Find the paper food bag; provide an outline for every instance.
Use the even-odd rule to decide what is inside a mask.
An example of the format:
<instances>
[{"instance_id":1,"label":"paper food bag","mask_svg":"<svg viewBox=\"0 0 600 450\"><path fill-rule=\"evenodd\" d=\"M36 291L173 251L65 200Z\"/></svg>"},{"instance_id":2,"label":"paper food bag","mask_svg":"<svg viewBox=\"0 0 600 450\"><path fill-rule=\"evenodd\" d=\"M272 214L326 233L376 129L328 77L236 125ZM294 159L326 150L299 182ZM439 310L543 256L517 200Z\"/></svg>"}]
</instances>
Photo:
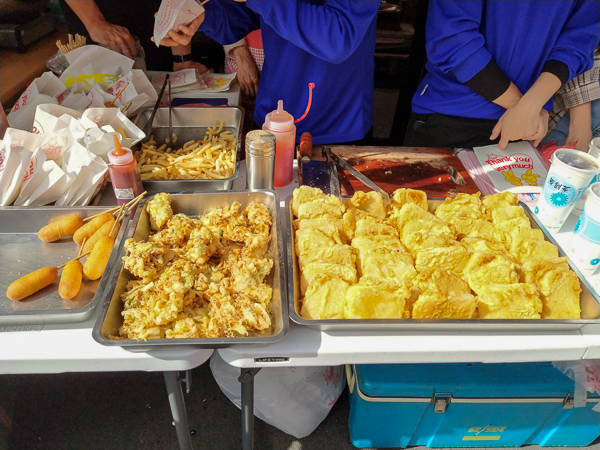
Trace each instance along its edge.
<instances>
[{"instance_id":1,"label":"paper food bag","mask_svg":"<svg viewBox=\"0 0 600 450\"><path fill-rule=\"evenodd\" d=\"M41 206L47 203L40 203L39 196L43 196L41 201L44 202L43 198L49 198L54 202L63 192L55 187L58 183L60 187L60 182L65 176L64 171L53 161L46 160L39 166L30 179L25 181L22 190L14 204L16 206Z\"/></svg>"},{"instance_id":2,"label":"paper food bag","mask_svg":"<svg viewBox=\"0 0 600 450\"><path fill-rule=\"evenodd\" d=\"M79 178L83 178L84 182L80 185L78 190L69 203L70 206L84 206L88 204L92 198L100 189L103 183L105 176L108 171L108 166L100 157L95 156L92 162L89 166L83 167Z\"/></svg>"},{"instance_id":3,"label":"paper food bag","mask_svg":"<svg viewBox=\"0 0 600 450\"><path fill-rule=\"evenodd\" d=\"M37 134L43 134L53 132L53 131L67 127L67 124L60 118L65 114L77 119L81 118L81 112L54 104L47 104L43 105L39 105L36 109L33 132Z\"/></svg>"},{"instance_id":4,"label":"paper food bag","mask_svg":"<svg viewBox=\"0 0 600 450\"><path fill-rule=\"evenodd\" d=\"M58 104L64 107L76 110L83 110L87 108L90 103L85 93L77 93L77 85L73 85L69 88L68 88L56 97Z\"/></svg>"},{"instance_id":5,"label":"paper food bag","mask_svg":"<svg viewBox=\"0 0 600 450\"><path fill-rule=\"evenodd\" d=\"M474 148L474 152L482 168L491 180L494 186L499 192L528 193L540 193L544 185L547 171L536 151L528 141L522 141L507 144L509 145L503 150L496 145Z\"/></svg>"},{"instance_id":6,"label":"paper food bag","mask_svg":"<svg viewBox=\"0 0 600 450\"><path fill-rule=\"evenodd\" d=\"M31 130L37 106L41 104L50 103L57 103L54 97L60 94L65 88L64 84L56 78L52 72L45 72L44 74L33 81L23 93L12 109L8 116L9 123L11 127L25 130Z\"/></svg>"},{"instance_id":7,"label":"paper food bag","mask_svg":"<svg viewBox=\"0 0 600 450\"><path fill-rule=\"evenodd\" d=\"M23 177L32 157L32 152L25 148L21 147L16 147L12 148L8 147L0 153L3 155L3 164L0 168L0 206L10 206L19 195L23 182Z\"/></svg>"},{"instance_id":8,"label":"paper food bag","mask_svg":"<svg viewBox=\"0 0 600 450\"><path fill-rule=\"evenodd\" d=\"M204 12L204 8L198 3L192 0L162 0L159 10L155 17L154 36L156 47L160 46L160 42L167 34L171 30L175 30L181 25L187 25Z\"/></svg>"},{"instance_id":9,"label":"paper food bag","mask_svg":"<svg viewBox=\"0 0 600 450\"><path fill-rule=\"evenodd\" d=\"M57 199L56 204L58 206L68 206L69 202L79 189L84 182L83 176L80 176L83 168L89 166L93 161L94 157L84 146L77 142L76 141L71 148L64 153L63 158L62 168L67 177L65 180L66 185L62 195Z\"/></svg>"},{"instance_id":10,"label":"paper food bag","mask_svg":"<svg viewBox=\"0 0 600 450\"><path fill-rule=\"evenodd\" d=\"M43 139L40 135L21 130L20 129L8 128L5 135L4 141L6 148L10 148L21 147L25 148L32 152L40 145Z\"/></svg>"},{"instance_id":11,"label":"paper food bag","mask_svg":"<svg viewBox=\"0 0 600 450\"><path fill-rule=\"evenodd\" d=\"M43 135L40 147L45 154L47 160L51 160L61 162L63 153L67 150L74 144L75 140L71 132L68 128Z\"/></svg>"},{"instance_id":12,"label":"paper food bag","mask_svg":"<svg viewBox=\"0 0 600 450\"><path fill-rule=\"evenodd\" d=\"M60 80L68 87L79 82L84 82L91 89L95 83L107 83L111 84L117 80L123 75L129 73L133 67L134 61L118 53L106 48L94 45L88 45L69 52L66 56L70 65L61 75Z\"/></svg>"},{"instance_id":13,"label":"paper food bag","mask_svg":"<svg viewBox=\"0 0 600 450\"><path fill-rule=\"evenodd\" d=\"M145 137L145 133L131 122L129 119L116 108L90 108L83 113L81 123L86 129L93 127L101 127L109 124L115 130L123 130L126 137L122 139L122 146L130 148Z\"/></svg>"},{"instance_id":14,"label":"paper food bag","mask_svg":"<svg viewBox=\"0 0 600 450\"><path fill-rule=\"evenodd\" d=\"M114 136L118 136L119 142L123 142L123 137L110 126L104 126L101 128L90 128L87 133L86 140L87 147L91 153L102 158L107 163L109 162L108 157L108 152L114 148Z\"/></svg>"}]
</instances>

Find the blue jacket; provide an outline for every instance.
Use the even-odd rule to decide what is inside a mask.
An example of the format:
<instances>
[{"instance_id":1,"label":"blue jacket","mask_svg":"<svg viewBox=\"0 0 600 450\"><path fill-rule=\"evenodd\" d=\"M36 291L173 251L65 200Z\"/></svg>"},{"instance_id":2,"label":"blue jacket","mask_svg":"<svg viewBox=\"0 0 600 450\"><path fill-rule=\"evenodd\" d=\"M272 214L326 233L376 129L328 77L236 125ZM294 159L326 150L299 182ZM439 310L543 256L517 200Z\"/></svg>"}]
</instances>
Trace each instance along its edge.
<instances>
[{"instance_id":1,"label":"blue jacket","mask_svg":"<svg viewBox=\"0 0 600 450\"><path fill-rule=\"evenodd\" d=\"M304 131L311 132L315 144L336 143L361 139L372 126L372 115L374 84L374 52L376 36L376 18L379 2L374 0L249 0L244 3L237 3L230 0L214 0L205 4L206 16L200 30L221 44L232 44L256 29L262 29L265 60L260 80L254 117L256 123L262 124L267 113L276 109L278 100L283 100L284 109L297 119L297 141Z\"/></svg>"},{"instance_id":2,"label":"blue jacket","mask_svg":"<svg viewBox=\"0 0 600 450\"><path fill-rule=\"evenodd\" d=\"M593 0L430 0L426 31L428 61L426 65L427 73L412 100L413 111L420 114L437 113L472 118L499 119L506 109L487 100L465 84L477 74L493 59L501 71L524 93L530 88L540 75L544 66L548 61L564 63L568 69L568 80L592 67L594 49L600 39L600 1ZM544 106L549 112L552 108L552 99Z\"/></svg>"}]
</instances>

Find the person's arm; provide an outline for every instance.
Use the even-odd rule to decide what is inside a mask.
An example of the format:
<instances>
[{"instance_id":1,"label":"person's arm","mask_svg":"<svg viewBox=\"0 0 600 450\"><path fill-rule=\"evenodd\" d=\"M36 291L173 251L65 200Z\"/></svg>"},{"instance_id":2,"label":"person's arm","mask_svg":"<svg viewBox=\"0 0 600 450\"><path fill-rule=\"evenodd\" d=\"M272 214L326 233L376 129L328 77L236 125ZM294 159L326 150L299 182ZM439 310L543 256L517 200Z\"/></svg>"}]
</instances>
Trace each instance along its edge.
<instances>
[{"instance_id":1,"label":"person's arm","mask_svg":"<svg viewBox=\"0 0 600 450\"><path fill-rule=\"evenodd\" d=\"M126 28L116 25L108 23L99 9L94 0L67 0L66 2L82 22L86 28L93 42L114 50L128 57L133 58L136 56L135 43L134 39Z\"/></svg>"},{"instance_id":2,"label":"person's arm","mask_svg":"<svg viewBox=\"0 0 600 450\"><path fill-rule=\"evenodd\" d=\"M258 91L259 77L259 73L255 62L247 46L238 46L231 50L232 55L235 57L238 70L237 71L237 79L244 94L251 97L255 97Z\"/></svg>"},{"instance_id":3,"label":"person's arm","mask_svg":"<svg viewBox=\"0 0 600 450\"><path fill-rule=\"evenodd\" d=\"M205 4L205 12L192 21L188 26L181 25L177 31L170 30L167 36L160 43L160 45L169 46L186 45L190 43L193 36L199 29L212 39L223 45L235 43L247 35L251 32L260 28L260 17L255 13L246 7L245 3L239 3L229 0L220 0L218 1L211 1Z\"/></svg>"},{"instance_id":4,"label":"person's arm","mask_svg":"<svg viewBox=\"0 0 600 450\"><path fill-rule=\"evenodd\" d=\"M191 59L187 61L174 61L173 66L173 71L177 71L187 69L197 69L201 74L209 70L206 66L198 62L196 62ZM191 43L187 45L182 45L171 48L172 55L177 56L186 56L191 57L192 49Z\"/></svg>"},{"instance_id":5,"label":"person's arm","mask_svg":"<svg viewBox=\"0 0 600 450\"><path fill-rule=\"evenodd\" d=\"M315 56L329 62L336 63L342 62L354 53L363 40L370 26L376 18L379 7L379 2L370 0L330 0L321 5L317 5L306 2L271 0L247 0L246 4L249 9L260 15L261 19L286 40Z\"/></svg>"},{"instance_id":6,"label":"person's arm","mask_svg":"<svg viewBox=\"0 0 600 450\"><path fill-rule=\"evenodd\" d=\"M570 117L569 131L564 144L572 144L576 143L576 148L583 151L588 151L588 146L593 137L591 118L591 102L586 102L569 109L569 119Z\"/></svg>"}]
</instances>

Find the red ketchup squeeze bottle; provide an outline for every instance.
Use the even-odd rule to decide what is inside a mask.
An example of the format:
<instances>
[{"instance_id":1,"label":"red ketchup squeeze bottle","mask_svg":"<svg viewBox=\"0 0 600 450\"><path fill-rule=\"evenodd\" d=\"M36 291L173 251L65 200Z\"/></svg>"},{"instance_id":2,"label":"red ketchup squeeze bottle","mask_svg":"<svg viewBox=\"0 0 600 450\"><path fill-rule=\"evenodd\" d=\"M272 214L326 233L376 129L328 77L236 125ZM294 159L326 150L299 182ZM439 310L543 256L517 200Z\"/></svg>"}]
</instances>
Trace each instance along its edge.
<instances>
[{"instance_id":1,"label":"red ketchup squeeze bottle","mask_svg":"<svg viewBox=\"0 0 600 450\"><path fill-rule=\"evenodd\" d=\"M140 175L137 168L137 162L131 150L127 148L122 148L117 136L115 134L114 139L115 148L108 153L109 165L109 172L116 199L119 206L129 202L143 192L143 186Z\"/></svg>"},{"instance_id":2,"label":"red ketchup squeeze bottle","mask_svg":"<svg viewBox=\"0 0 600 450\"><path fill-rule=\"evenodd\" d=\"M275 171L274 178L274 187L280 187L287 186L292 182L293 176L293 162L294 158L296 129L293 116L283 110L283 100L278 100L278 109L268 114L267 115L262 129L272 132L276 137Z\"/></svg>"}]
</instances>

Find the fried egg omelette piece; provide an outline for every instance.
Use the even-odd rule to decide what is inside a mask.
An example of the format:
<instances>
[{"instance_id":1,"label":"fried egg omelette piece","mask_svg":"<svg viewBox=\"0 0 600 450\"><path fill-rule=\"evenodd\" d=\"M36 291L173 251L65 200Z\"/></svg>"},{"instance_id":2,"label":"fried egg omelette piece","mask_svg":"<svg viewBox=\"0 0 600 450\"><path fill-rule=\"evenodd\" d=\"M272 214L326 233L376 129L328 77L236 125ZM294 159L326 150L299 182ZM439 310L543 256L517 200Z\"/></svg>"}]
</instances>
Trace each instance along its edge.
<instances>
[{"instance_id":1,"label":"fried egg omelette piece","mask_svg":"<svg viewBox=\"0 0 600 450\"><path fill-rule=\"evenodd\" d=\"M465 246L453 240L444 246L425 248L420 249L416 252L415 263L415 267L419 273L428 268L439 268L447 270L461 276L470 256Z\"/></svg>"},{"instance_id":2,"label":"fried egg omelette piece","mask_svg":"<svg viewBox=\"0 0 600 450\"><path fill-rule=\"evenodd\" d=\"M404 205L408 203L412 203L418 206L424 210L428 212L428 207L427 194L423 191L419 190L415 190L407 188L401 188L394 191L392 201L392 205L397 208L400 208Z\"/></svg>"},{"instance_id":3,"label":"fried egg omelette piece","mask_svg":"<svg viewBox=\"0 0 600 450\"><path fill-rule=\"evenodd\" d=\"M519 201L518 199L518 195L510 192L503 192L505 193L500 193L488 195L482 198L482 204L487 214L491 217L492 211L498 208L506 206L517 206Z\"/></svg>"},{"instance_id":4,"label":"fried egg omelette piece","mask_svg":"<svg viewBox=\"0 0 600 450\"><path fill-rule=\"evenodd\" d=\"M357 272L355 268L350 266L327 263L312 263L303 267L300 278L301 282L301 295L304 296L310 284L317 278L325 274L335 275L349 284L355 284L357 281Z\"/></svg>"},{"instance_id":5,"label":"fried egg omelette piece","mask_svg":"<svg viewBox=\"0 0 600 450\"><path fill-rule=\"evenodd\" d=\"M385 219L386 215L386 208L387 206L382 196L376 192L372 191L368 192L356 191L352 198L345 202L345 206L349 209L354 208L365 212L381 220Z\"/></svg>"},{"instance_id":6,"label":"fried egg omelette piece","mask_svg":"<svg viewBox=\"0 0 600 450\"><path fill-rule=\"evenodd\" d=\"M323 200L330 205L340 205L339 200L334 196L325 194L321 189L304 185L293 190L293 199L291 205L292 211L295 217L299 217L299 208L302 204L319 200Z\"/></svg>"},{"instance_id":7,"label":"fried egg omelette piece","mask_svg":"<svg viewBox=\"0 0 600 450\"><path fill-rule=\"evenodd\" d=\"M534 285L526 283L516 283L507 285L503 284L494 284L482 286L478 294L478 308L479 318L484 319L540 319L543 305L538 293Z\"/></svg>"},{"instance_id":8,"label":"fried egg omelette piece","mask_svg":"<svg viewBox=\"0 0 600 450\"><path fill-rule=\"evenodd\" d=\"M492 284L514 284L519 283L519 275L517 271L517 266L506 257L476 251L471 256L467 264L464 269L464 275L472 290L479 294L481 287Z\"/></svg>"},{"instance_id":9,"label":"fried egg omelette piece","mask_svg":"<svg viewBox=\"0 0 600 450\"><path fill-rule=\"evenodd\" d=\"M345 265L351 267L355 267L356 263L356 255L354 249L348 245L333 245L333 246L318 248L314 248L298 255L298 262L300 269L311 263L325 263Z\"/></svg>"},{"instance_id":10,"label":"fried egg omelette piece","mask_svg":"<svg viewBox=\"0 0 600 450\"><path fill-rule=\"evenodd\" d=\"M335 319L340 319L344 318L345 296L350 284L335 275L327 274L316 279L312 282L307 290L303 300L300 315L304 318L310 320Z\"/></svg>"},{"instance_id":11,"label":"fried egg omelette piece","mask_svg":"<svg viewBox=\"0 0 600 450\"><path fill-rule=\"evenodd\" d=\"M411 293L410 289L403 285L399 285L388 280L379 278L362 277L358 284L350 286L346 292L344 314L345 319L370 319L401 318L405 317L405 308L406 300L410 297Z\"/></svg>"}]
</instances>

